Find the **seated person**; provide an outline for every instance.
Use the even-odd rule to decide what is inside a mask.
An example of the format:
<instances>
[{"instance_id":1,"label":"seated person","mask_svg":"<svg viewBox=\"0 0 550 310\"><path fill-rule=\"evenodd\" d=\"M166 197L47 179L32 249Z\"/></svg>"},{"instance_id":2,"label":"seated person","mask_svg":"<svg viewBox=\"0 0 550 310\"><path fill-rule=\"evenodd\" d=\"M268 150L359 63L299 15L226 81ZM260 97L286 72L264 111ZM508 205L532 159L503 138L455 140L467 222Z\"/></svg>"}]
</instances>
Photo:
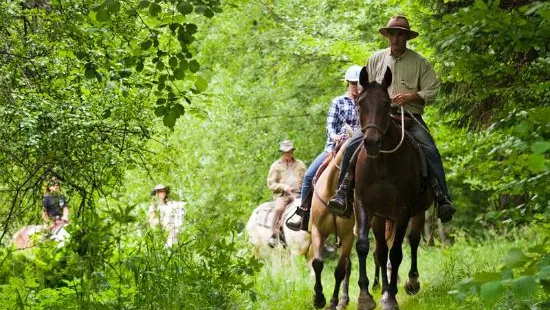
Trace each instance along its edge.
<instances>
[{"instance_id":1,"label":"seated person","mask_svg":"<svg viewBox=\"0 0 550 310\"><path fill-rule=\"evenodd\" d=\"M305 175L301 192L302 204L295 214L287 222L287 227L296 231L302 229L308 231L308 219L312 196L310 193L313 179L317 171L329 154L334 148L336 144L343 136L345 132L345 126L346 124L354 128L358 127L359 121L357 106L355 102L359 93L359 88L358 83L361 66L353 65L347 69L343 79L347 82L347 92L343 95L334 98L328 112L326 126L327 138L325 148L323 152L319 154L309 167Z\"/></svg>"},{"instance_id":2,"label":"seated person","mask_svg":"<svg viewBox=\"0 0 550 310\"><path fill-rule=\"evenodd\" d=\"M285 140L280 143L280 147L281 157L271 165L267 179L267 186L273 193L273 198L275 201L275 207L272 225L273 232L268 242L269 247L274 247L278 244L280 232L280 224L281 217L288 205L296 198L300 196L300 190L306 169L306 165L300 160L294 158L293 154L294 148L291 141Z\"/></svg>"},{"instance_id":3,"label":"seated person","mask_svg":"<svg viewBox=\"0 0 550 310\"><path fill-rule=\"evenodd\" d=\"M43 198L43 209L42 216L45 221L50 222L51 220L51 228L59 224L59 222L63 222L66 225L69 221L69 211L67 201L64 195L61 194L61 183L58 179L54 177L48 183L47 187L46 192Z\"/></svg>"},{"instance_id":4,"label":"seated person","mask_svg":"<svg viewBox=\"0 0 550 310\"><path fill-rule=\"evenodd\" d=\"M159 184L153 188L151 194L154 198L153 202L150 206L148 212L148 220L151 227L155 227L160 224L162 228L169 233L166 246L170 247L178 242L178 237L186 211L184 202L172 200L170 197L170 187Z\"/></svg>"}]
</instances>

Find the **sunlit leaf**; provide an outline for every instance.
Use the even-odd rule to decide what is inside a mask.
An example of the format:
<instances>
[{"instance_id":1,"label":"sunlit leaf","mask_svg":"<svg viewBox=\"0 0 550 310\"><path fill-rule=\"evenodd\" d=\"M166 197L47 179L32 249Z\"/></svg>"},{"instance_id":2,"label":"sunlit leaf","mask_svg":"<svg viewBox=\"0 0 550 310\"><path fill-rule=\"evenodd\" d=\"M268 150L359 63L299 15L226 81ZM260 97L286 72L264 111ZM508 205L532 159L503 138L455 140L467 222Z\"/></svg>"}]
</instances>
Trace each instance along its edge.
<instances>
[{"instance_id":1,"label":"sunlit leaf","mask_svg":"<svg viewBox=\"0 0 550 310\"><path fill-rule=\"evenodd\" d=\"M518 278L513 280L511 284L511 287L515 294L519 295L520 296L526 296L536 291L536 286L535 277L531 276L522 276Z\"/></svg>"},{"instance_id":2,"label":"sunlit leaf","mask_svg":"<svg viewBox=\"0 0 550 310\"><path fill-rule=\"evenodd\" d=\"M501 297L504 291L502 284L500 281L491 281L493 282L488 282L481 285L480 290L480 296L485 303L491 305L497 302Z\"/></svg>"}]
</instances>

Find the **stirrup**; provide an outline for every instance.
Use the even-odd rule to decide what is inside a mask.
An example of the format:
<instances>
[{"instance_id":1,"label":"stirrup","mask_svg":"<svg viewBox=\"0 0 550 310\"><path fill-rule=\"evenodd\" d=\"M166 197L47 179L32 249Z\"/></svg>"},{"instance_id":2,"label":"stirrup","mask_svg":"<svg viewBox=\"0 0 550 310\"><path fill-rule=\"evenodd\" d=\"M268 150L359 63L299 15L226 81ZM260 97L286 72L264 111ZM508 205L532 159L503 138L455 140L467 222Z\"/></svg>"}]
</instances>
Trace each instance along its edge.
<instances>
[{"instance_id":1,"label":"stirrup","mask_svg":"<svg viewBox=\"0 0 550 310\"><path fill-rule=\"evenodd\" d=\"M298 214L298 212L297 212L294 214L289 218L285 221L285 225L290 229L294 231L300 231L302 227L302 222L304 218L304 217ZM292 220L296 218L299 218L299 220L293 221Z\"/></svg>"}]
</instances>

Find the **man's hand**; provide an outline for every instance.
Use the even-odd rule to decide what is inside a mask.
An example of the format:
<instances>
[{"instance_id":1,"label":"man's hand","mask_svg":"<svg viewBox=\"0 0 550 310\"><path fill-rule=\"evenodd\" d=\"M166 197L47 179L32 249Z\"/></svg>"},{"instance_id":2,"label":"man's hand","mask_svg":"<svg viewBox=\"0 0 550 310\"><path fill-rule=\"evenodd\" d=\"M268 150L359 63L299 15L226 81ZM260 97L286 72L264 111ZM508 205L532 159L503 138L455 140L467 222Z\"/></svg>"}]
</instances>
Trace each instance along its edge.
<instances>
[{"instance_id":1,"label":"man's hand","mask_svg":"<svg viewBox=\"0 0 550 310\"><path fill-rule=\"evenodd\" d=\"M420 99L423 99L416 93L400 93L391 98L393 102L399 105L403 106L408 103L412 101L416 101Z\"/></svg>"},{"instance_id":2,"label":"man's hand","mask_svg":"<svg viewBox=\"0 0 550 310\"><path fill-rule=\"evenodd\" d=\"M295 189L291 186L286 186L285 190L284 191L286 194L291 195L293 190Z\"/></svg>"}]
</instances>

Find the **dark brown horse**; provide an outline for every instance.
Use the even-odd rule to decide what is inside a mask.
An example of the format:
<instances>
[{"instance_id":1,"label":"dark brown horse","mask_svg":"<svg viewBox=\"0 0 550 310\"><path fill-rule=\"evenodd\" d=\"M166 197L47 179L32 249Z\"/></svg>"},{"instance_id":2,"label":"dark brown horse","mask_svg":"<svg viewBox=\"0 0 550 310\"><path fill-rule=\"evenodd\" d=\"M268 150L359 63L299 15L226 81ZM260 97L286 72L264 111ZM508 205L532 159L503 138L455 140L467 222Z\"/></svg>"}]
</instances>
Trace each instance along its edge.
<instances>
[{"instance_id":1,"label":"dark brown horse","mask_svg":"<svg viewBox=\"0 0 550 310\"><path fill-rule=\"evenodd\" d=\"M375 304L368 290L368 279L366 273L366 259L369 251L368 232L372 228L376 243L376 258L382 270L382 297L381 302L383 309L397 309L397 276L402 257L402 244L410 221L411 227L409 238L411 253L411 267L405 289L410 294L416 294L420 288L417 267L417 251L424 222L424 212L432 203L431 191L426 188L422 170L422 160L414 141L406 135L402 129L391 120L390 113L391 101L387 89L391 84L392 74L388 68L381 84L374 82L369 83L366 70L364 67L360 75L360 83L364 87L358 98L362 128L364 135L364 143L360 150L355 173L356 181L355 193L357 198L355 209L357 232L356 250L359 258L359 280L360 292L358 309L373 309ZM393 229L393 242L389 251L389 260L393 269L389 280L387 274L388 248L385 234L387 221Z\"/></svg>"}]
</instances>

